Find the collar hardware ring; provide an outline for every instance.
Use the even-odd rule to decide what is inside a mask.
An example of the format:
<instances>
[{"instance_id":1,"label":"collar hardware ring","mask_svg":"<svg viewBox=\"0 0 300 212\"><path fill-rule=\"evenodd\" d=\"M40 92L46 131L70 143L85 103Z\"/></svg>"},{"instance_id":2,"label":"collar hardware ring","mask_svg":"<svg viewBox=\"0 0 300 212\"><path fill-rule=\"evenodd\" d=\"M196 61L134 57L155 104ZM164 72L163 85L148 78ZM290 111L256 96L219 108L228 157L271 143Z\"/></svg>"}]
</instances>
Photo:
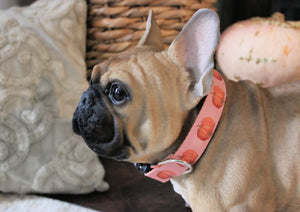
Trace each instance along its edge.
<instances>
[{"instance_id":1,"label":"collar hardware ring","mask_svg":"<svg viewBox=\"0 0 300 212\"><path fill-rule=\"evenodd\" d=\"M187 167L188 169L182 174L187 174L191 172L192 172L193 168L191 164L185 161L177 159L167 159L163 161L162 161L157 164L158 166L161 165L169 163L175 163L183 165Z\"/></svg>"}]
</instances>

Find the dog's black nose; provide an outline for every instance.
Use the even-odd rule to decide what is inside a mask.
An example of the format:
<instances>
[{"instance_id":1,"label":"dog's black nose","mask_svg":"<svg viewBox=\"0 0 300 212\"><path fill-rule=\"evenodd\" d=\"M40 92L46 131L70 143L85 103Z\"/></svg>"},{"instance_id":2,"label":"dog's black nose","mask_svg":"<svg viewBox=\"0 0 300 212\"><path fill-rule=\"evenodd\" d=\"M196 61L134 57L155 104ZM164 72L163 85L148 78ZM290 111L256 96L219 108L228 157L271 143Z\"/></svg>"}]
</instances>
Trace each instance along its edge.
<instances>
[{"instance_id":1,"label":"dog's black nose","mask_svg":"<svg viewBox=\"0 0 300 212\"><path fill-rule=\"evenodd\" d=\"M72 127L74 132L79 135L81 135L81 131L79 125L81 124L78 122L83 121L81 119L84 114L88 116L87 112L88 108L88 107L93 106L93 105L95 102L96 95L95 89L91 88L88 88L88 90L82 93L81 99L73 115L72 123ZM83 114L81 114L82 112Z\"/></svg>"},{"instance_id":2,"label":"dog's black nose","mask_svg":"<svg viewBox=\"0 0 300 212\"><path fill-rule=\"evenodd\" d=\"M113 118L107 107L104 102L102 93L100 88L94 86L89 88L83 93L80 101L73 115L72 126L73 130L76 134L80 135L87 141L97 141L103 143L110 142L114 135L114 131Z\"/></svg>"},{"instance_id":3,"label":"dog's black nose","mask_svg":"<svg viewBox=\"0 0 300 212\"><path fill-rule=\"evenodd\" d=\"M86 90L88 91L83 92L79 105L79 106L84 107L88 107L92 106L96 104L96 100L97 100L101 98L101 90L100 90L95 87L90 87Z\"/></svg>"},{"instance_id":4,"label":"dog's black nose","mask_svg":"<svg viewBox=\"0 0 300 212\"><path fill-rule=\"evenodd\" d=\"M77 135L81 135L80 130L78 126L77 119L75 118L76 116L74 112L72 120L72 128L73 132L77 134Z\"/></svg>"}]
</instances>

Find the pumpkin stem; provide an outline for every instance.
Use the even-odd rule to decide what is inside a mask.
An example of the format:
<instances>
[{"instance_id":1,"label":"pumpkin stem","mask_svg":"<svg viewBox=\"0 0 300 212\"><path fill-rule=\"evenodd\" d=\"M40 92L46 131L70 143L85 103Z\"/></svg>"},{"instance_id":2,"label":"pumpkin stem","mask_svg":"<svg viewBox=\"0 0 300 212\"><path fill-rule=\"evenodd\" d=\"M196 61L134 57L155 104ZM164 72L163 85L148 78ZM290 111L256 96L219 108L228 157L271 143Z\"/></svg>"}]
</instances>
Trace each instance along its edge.
<instances>
[{"instance_id":1,"label":"pumpkin stem","mask_svg":"<svg viewBox=\"0 0 300 212\"><path fill-rule=\"evenodd\" d=\"M273 14L271 18L272 21L276 21L283 22L285 21L285 17L282 13L278 12L277 12Z\"/></svg>"}]
</instances>

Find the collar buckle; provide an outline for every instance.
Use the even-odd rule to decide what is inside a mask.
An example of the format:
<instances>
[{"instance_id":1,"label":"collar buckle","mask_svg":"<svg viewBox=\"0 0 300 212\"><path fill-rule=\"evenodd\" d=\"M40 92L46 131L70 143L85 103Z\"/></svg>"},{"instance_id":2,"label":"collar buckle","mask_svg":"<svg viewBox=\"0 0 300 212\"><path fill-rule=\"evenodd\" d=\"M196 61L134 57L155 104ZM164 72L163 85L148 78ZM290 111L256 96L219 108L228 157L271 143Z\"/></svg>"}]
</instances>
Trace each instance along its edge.
<instances>
[{"instance_id":1,"label":"collar buckle","mask_svg":"<svg viewBox=\"0 0 300 212\"><path fill-rule=\"evenodd\" d=\"M158 166L161 165L169 163L176 163L184 166L188 168L186 171L181 174L187 174L191 172L192 172L193 168L191 164L185 161L177 159L165 159L167 160L162 161L157 164Z\"/></svg>"}]
</instances>

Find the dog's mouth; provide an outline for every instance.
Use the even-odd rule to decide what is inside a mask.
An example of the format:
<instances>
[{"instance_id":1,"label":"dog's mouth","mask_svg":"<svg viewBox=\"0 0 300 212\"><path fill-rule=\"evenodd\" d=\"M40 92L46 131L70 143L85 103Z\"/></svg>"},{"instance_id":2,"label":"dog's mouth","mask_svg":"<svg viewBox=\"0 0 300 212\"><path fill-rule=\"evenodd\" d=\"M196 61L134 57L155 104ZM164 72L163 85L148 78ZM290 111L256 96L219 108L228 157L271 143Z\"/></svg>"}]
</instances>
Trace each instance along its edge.
<instances>
[{"instance_id":1,"label":"dog's mouth","mask_svg":"<svg viewBox=\"0 0 300 212\"><path fill-rule=\"evenodd\" d=\"M111 159L120 160L125 160L129 159L130 155L130 151L134 149L126 135L122 132L117 132L114 137L109 143L105 144L95 141L85 140L85 141L89 148L95 152L99 156Z\"/></svg>"},{"instance_id":2,"label":"dog's mouth","mask_svg":"<svg viewBox=\"0 0 300 212\"><path fill-rule=\"evenodd\" d=\"M130 150L133 149L134 149L131 144L126 135L124 135L121 143L123 144L118 148L113 151L108 155L101 155L104 157L117 160L125 160L129 159L130 155ZM99 156L101 154L99 154L95 151Z\"/></svg>"}]
</instances>

